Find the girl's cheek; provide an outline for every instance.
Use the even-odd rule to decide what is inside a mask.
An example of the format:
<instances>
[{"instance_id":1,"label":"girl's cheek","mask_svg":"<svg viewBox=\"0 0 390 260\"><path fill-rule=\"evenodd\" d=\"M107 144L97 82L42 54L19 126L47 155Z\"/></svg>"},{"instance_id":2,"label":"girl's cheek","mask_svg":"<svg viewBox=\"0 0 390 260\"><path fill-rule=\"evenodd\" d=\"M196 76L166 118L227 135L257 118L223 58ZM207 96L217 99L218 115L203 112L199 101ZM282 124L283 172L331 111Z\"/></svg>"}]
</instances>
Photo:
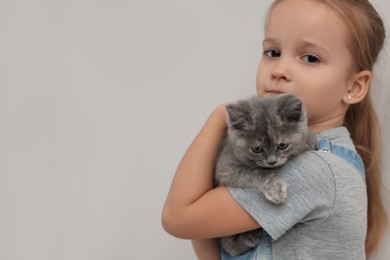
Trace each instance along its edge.
<instances>
[{"instance_id":1,"label":"girl's cheek","mask_svg":"<svg viewBox=\"0 0 390 260\"><path fill-rule=\"evenodd\" d=\"M259 96L263 96L265 92L264 89L265 89L260 82L257 82L256 91L257 91L257 95Z\"/></svg>"},{"instance_id":2,"label":"girl's cheek","mask_svg":"<svg viewBox=\"0 0 390 260\"><path fill-rule=\"evenodd\" d=\"M264 76L259 69L256 80L256 84L257 94L261 96L263 94L264 94L265 87L264 80Z\"/></svg>"}]
</instances>

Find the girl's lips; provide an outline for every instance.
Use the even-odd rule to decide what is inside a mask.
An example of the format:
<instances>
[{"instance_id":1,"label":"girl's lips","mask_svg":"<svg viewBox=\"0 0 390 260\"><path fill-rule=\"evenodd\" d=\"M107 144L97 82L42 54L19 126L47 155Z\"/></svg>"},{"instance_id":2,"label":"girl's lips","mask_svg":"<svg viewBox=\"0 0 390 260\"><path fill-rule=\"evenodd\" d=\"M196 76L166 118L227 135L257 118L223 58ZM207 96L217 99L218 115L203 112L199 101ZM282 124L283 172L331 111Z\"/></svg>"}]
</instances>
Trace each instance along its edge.
<instances>
[{"instance_id":1,"label":"girl's lips","mask_svg":"<svg viewBox=\"0 0 390 260\"><path fill-rule=\"evenodd\" d=\"M283 92L278 90L273 90L269 91L266 91L266 94L271 95L276 95L283 94Z\"/></svg>"}]
</instances>

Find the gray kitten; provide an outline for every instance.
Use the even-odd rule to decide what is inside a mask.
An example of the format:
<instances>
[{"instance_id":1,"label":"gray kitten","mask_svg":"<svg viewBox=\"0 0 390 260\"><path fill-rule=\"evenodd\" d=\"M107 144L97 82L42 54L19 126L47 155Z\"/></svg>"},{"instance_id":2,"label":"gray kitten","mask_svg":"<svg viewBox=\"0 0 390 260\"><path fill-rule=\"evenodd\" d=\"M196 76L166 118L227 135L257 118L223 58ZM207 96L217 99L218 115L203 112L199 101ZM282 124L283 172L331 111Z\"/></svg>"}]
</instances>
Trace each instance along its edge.
<instances>
[{"instance_id":1,"label":"gray kitten","mask_svg":"<svg viewBox=\"0 0 390 260\"><path fill-rule=\"evenodd\" d=\"M244 188L254 188L264 195L266 199L276 204L283 203L287 197L287 186L283 179L278 176L275 169L283 164L292 157L304 151L315 148L316 139L307 126L307 120L302 101L297 97L291 94L284 94L265 98L255 97L232 104L227 106L228 118L228 131L222 143L220 152L217 159L215 179L217 185ZM239 255L256 246L260 242L261 228L247 232L221 238L221 244L230 255Z\"/></svg>"}]
</instances>

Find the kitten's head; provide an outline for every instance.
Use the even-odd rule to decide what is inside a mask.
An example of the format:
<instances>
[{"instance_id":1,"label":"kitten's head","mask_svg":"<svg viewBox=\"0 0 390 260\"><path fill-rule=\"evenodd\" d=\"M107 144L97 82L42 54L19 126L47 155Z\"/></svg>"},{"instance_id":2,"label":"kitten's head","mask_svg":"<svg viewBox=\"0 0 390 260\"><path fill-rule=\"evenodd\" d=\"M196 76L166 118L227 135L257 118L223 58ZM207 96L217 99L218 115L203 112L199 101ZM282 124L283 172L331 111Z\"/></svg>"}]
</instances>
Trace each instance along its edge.
<instances>
[{"instance_id":1,"label":"kitten's head","mask_svg":"<svg viewBox=\"0 0 390 260\"><path fill-rule=\"evenodd\" d=\"M228 116L228 139L232 147L236 157L242 162L248 165L255 165L265 168L272 168L280 166L286 162L290 157L301 152L304 145L306 136L308 132L307 121L302 101L294 95L290 94L283 94L265 98L255 97L247 100L243 100L227 106Z\"/></svg>"}]
</instances>

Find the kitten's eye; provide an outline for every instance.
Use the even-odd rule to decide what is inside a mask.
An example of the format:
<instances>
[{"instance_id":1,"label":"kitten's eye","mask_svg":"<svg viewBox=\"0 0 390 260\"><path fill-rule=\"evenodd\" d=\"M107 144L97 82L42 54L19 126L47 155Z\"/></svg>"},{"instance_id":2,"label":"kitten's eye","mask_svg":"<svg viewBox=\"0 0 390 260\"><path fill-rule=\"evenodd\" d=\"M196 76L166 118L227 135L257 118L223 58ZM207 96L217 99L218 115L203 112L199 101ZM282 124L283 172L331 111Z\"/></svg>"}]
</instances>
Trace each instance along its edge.
<instances>
[{"instance_id":1,"label":"kitten's eye","mask_svg":"<svg viewBox=\"0 0 390 260\"><path fill-rule=\"evenodd\" d=\"M320 60L317 56L310 54L306 55L304 55L303 58L304 61L308 63L319 63L320 61Z\"/></svg>"},{"instance_id":2,"label":"kitten's eye","mask_svg":"<svg viewBox=\"0 0 390 260\"><path fill-rule=\"evenodd\" d=\"M285 143L282 143L278 144L277 148L280 150L286 150L289 146L289 144Z\"/></svg>"},{"instance_id":3,"label":"kitten's eye","mask_svg":"<svg viewBox=\"0 0 390 260\"><path fill-rule=\"evenodd\" d=\"M281 55L280 51L279 51L276 49L272 49L270 50L264 51L263 55L264 54L266 56L271 58L280 57Z\"/></svg>"},{"instance_id":4,"label":"kitten's eye","mask_svg":"<svg viewBox=\"0 0 390 260\"><path fill-rule=\"evenodd\" d=\"M254 147L250 149L253 151L251 152L258 154L258 153L262 153L263 152L263 148L261 147Z\"/></svg>"}]
</instances>

